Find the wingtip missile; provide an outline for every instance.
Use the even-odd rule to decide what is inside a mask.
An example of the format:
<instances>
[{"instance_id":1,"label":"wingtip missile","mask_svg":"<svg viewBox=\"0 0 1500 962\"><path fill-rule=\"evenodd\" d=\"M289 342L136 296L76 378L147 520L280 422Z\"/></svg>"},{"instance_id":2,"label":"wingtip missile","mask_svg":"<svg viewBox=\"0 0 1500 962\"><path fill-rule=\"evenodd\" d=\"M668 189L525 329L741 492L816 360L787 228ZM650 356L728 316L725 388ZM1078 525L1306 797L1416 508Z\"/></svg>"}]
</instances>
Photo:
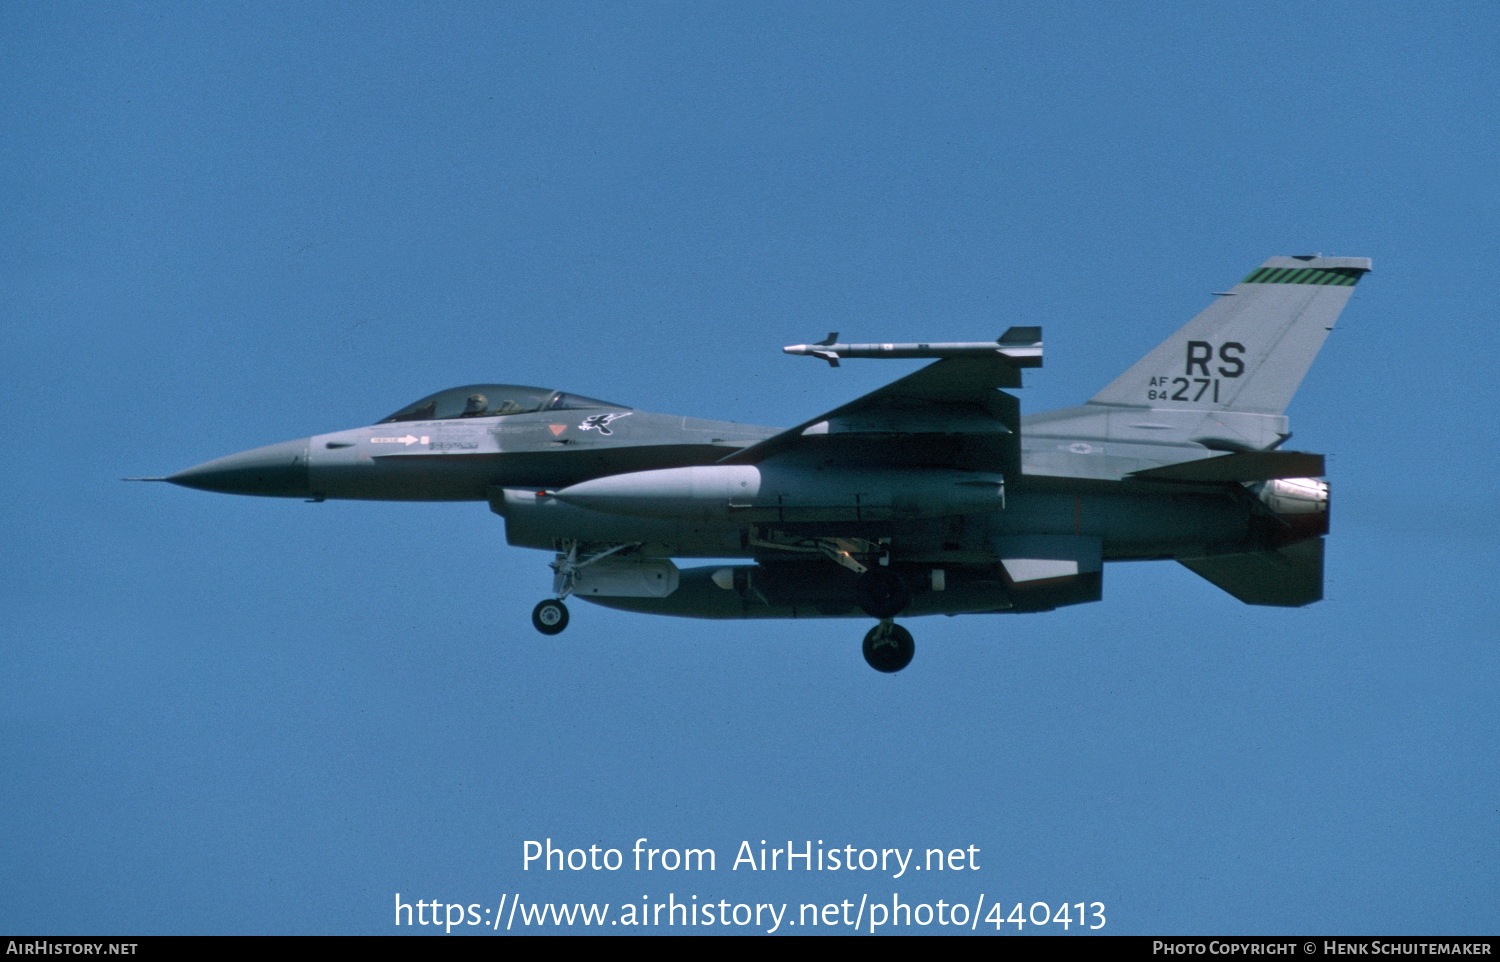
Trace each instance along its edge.
<instances>
[{"instance_id":1,"label":"wingtip missile","mask_svg":"<svg viewBox=\"0 0 1500 962\"><path fill-rule=\"evenodd\" d=\"M840 359L857 357L870 358L932 358L1000 356L1016 367L1041 367L1043 351L1040 327L1012 327L994 342L875 343L857 344L838 343L836 331L823 341L812 344L789 345L783 348L786 354L820 357L836 368Z\"/></svg>"},{"instance_id":2,"label":"wingtip missile","mask_svg":"<svg viewBox=\"0 0 1500 962\"><path fill-rule=\"evenodd\" d=\"M826 361L833 367L838 367L840 355L835 348L841 348L845 345L835 345L831 341L826 343L791 345L782 348L786 354L814 356Z\"/></svg>"}]
</instances>

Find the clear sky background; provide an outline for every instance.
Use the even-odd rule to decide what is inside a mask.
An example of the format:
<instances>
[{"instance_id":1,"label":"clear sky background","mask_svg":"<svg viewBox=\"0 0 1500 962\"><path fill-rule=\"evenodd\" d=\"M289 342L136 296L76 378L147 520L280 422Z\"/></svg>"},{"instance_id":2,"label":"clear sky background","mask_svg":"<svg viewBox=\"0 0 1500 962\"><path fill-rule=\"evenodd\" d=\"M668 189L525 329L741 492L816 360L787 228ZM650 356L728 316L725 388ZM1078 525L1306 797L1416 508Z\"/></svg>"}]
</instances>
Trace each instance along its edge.
<instances>
[{"instance_id":1,"label":"clear sky background","mask_svg":"<svg viewBox=\"0 0 1500 962\"><path fill-rule=\"evenodd\" d=\"M1496 933L1500 919L1496 318L1500 7L1481 3L1185 4L0 4L0 408L7 412L0 569L0 931L68 934L393 932L394 896L490 906L511 892L525 900L799 902L1104 902L1110 933ZM298 503L121 483L263 444L367 424L433 390L482 380L550 386L654 411L789 426L913 370L920 362L852 362L837 370L779 351L837 330L852 340L983 340L1014 324L1043 325L1048 359L1020 394L1026 412L1080 403L1270 255L1314 253L1375 259L1290 410L1297 449L1328 453L1333 502L1326 601L1300 611L1248 608L1174 563L1109 566L1103 602L1042 615L912 619L917 659L897 677L871 672L858 654L863 621L719 622L651 618L576 604L565 635L538 636L528 612L551 589L545 554L506 547L502 521L481 504ZM979 871L907 874L730 871L740 840L868 848L979 847ZM524 840L568 846L714 847L714 874L522 871Z\"/></svg>"}]
</instances>

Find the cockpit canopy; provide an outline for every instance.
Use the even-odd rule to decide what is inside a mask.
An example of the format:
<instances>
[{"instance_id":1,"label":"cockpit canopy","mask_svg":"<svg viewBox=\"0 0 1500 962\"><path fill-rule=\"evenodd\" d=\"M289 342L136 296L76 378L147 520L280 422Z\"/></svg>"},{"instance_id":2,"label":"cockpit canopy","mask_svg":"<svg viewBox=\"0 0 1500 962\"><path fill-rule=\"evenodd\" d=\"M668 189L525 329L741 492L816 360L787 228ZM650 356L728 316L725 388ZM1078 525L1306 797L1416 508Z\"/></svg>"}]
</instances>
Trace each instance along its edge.
<instances>
[{"instance_id":1,"label":"cockpit canopy","mask_svg":"<svg viewBox=\"0 0 1500 962\"><path fill-rule=\"evenodd\" d=\"M382 419L379 423L439 420L509 415L549 410L600 409L629 410L621 405L557 391L527 386L496 384L476 384L444 390L423 398Z\"/></svg>"}]
</instances>

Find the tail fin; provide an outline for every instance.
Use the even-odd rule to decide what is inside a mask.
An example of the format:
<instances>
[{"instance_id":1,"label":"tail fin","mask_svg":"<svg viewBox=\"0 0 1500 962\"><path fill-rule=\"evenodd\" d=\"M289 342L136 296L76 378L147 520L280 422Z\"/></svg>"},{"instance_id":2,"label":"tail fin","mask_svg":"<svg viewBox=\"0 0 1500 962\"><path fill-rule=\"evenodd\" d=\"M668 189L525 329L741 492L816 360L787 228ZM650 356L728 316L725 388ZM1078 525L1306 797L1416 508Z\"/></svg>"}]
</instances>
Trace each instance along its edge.
<instances>
[{"instance_id":1,"label":"tail fin","mask_svg":"<svg viewBox=\"0 0 1500 962\"><path fill-rule=\"evenodd\" d=\"M1361 276L1372 268L1369 258L1272 257L1091 399L1090 403L1207 413L1218 411L1280 416L1285 410Z\"/></svg>"}]
</instances>

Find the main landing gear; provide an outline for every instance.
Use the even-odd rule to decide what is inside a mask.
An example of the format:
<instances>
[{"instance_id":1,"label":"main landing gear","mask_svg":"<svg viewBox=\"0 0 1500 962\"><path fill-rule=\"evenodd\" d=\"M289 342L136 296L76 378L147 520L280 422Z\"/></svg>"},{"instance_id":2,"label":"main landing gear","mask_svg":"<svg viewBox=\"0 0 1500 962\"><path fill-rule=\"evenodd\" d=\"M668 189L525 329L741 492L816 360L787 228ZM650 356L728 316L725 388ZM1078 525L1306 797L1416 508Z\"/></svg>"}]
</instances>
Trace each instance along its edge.
<instances>
[{"instance_id":1,"label":"main landing gear","mask_svg":"<svg viewBox=\"0 0 1500 962\"><path fill-rule=\"evenodd\" d=\"M888 619L894 617L907 607L911 599L911 591L897 572L883 565L870 567L862 573L856 584L856 602L867 614L879 619Z\"/></svg>"},{"instance_id":2,"label":"main landing gear","mask_svg":"<svg viewBox=\"0 0 1500 962\"><path fill-rule=\"evenodd\" d=\"M887 617L868 632L864 639L862 647L864 658L871 667L883 673L895 673L906 667L914 657L914 641L910 632Z\"/></svg>"},{"instance_id":3,"label":"main landing gear","mask_svg":"<svg viewBox=\"0 0 1500 962\"><path fill-rule=\"evenodd\" d=\"M892 619L909 605L912 593L899 574L886 565L869 567L860 577L856 585L856 598L859 605L866 613L881 620L865 636L862 648L865 660L875 670L885 673L899 672L910 663L914 655L914 641L910 632L895 623Z\"/></svg>"}]
</instances>

